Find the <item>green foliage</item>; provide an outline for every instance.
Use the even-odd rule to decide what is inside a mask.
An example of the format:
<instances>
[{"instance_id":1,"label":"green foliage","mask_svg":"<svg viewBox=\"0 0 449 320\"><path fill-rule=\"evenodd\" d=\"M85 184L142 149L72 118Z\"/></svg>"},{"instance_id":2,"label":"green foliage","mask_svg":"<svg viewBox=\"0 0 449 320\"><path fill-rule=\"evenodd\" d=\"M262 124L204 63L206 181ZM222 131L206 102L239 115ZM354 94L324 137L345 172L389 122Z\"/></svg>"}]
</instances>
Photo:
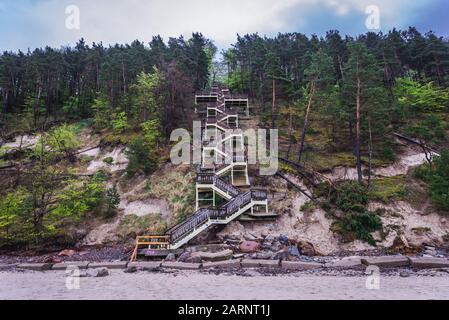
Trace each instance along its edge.
<instances>
[{"instance_id":1,"label":"green foliage","mask_svg":"<svg viewBox=\"0 0 449 320\"><path fill-rule=\"evenodd\" d=\"M157 119L152 119L154 120L149 120L142 123L141 127L143 132L145 143L151 150L154 150L157 146L158 142L162 135L161 134L160 121Z\"/></svg>"},{"instance_id":2,"label":"green foliage","mask_svg":"<svg viewBox=\"0 0 449 320\"><path fill-rule=\"evenodd\" d=\"M137 76L136 83L132 87L135 93L134 98L135 104L133 108L134 118L140 122L141 120L146 121L151 117L155 118L159 118L159 100L155 90L159 88L162 80L161 74L159 71L155 66L152 73L146 73L142 72Z\"/></svg>"},{"instance_id":3,"label":"green foliage","mask_svg":"<svg viewBox=\"0 0 449 320\"><path fill-rule=\"evenodd\" d=\"M109 100L106 95L103 94L98 92L96 100L95 98L93 103L92 107L91 107L94 113L94 124L95 128L100 129L104 129L109 127L111 118L110 116L112 108L110 104Z\"/></svg>"},{"instance_id":4,"label":"green foliage","mask_svg":"<svg viewBox=\"0 0 449 320\"><path fill-rule=\"evenodd\" d=\"M421 139L429 143L437 143L443 141L446 137L446 132L444 126L444 124L438 116L434 114L424 116L419 120L411 124L404 127L403 131L408 135L415 138Z\"/></svg>"},{"instance_id":5,"label":"green foliage","mask_svg":"<svg viewBox=\"0 0 449 320\"><path fill-rule=\"evenodd\" d=\"M36 124L37 119L45 114L45 102L42 96L39 96L34 93L30 93L24 100L24 111L28 116L34 120L34 124Z\"/></svg>"},{"instance_id":6,"label":"green foliage","mask_svg":"<svg viewBox=\"0 0 449 320\"><path fill-rule=\"evenodd\" d=\"M448 212L449 210L449 151L446 150L441 153L441 156L436 158L432 166L427 164L420 167L415 170L415 176L421 179L429 184L429 193L434 204L438 209Z\"/></svg>"},{"instance_id":7,"label":"green foliage","mask_svg":"<svg viewBox=\"0 0 449 320\"><path fill-rule=\"evenodd\" d=\"M73 96L71 96L64 102L63 107L63 111L66 117L73 119L79 117L80 115L80 111L78 107L79 105L79 97Z\"/></svg>"},{"instance_id":8,"label":"green foliage","mask_svg":"<svg viewBox=\"0 0 449 320\"><path fill-rule=\"evenodd\" d=\"M349 240L358 239L365 241L371 245L375 246L376 242L372 236L371 233L382 229L382 223L380 219L376 214L364 210L360 212L351 212L347 214L340 220L336 222L332 225L332 230L340 234L345 238Z\"/></svg>"},{"instance_id":9,"label":"green foliage","mask_svg":"<svg viewBox=\"0 0 449 320\"><path fill-rule=\"evenodd\" d=\"M333 231L342 235L344 239L351 241L355 239L359 239L367 242L372 245L375 245L375 242L371 234L371 233L382 229L382 223L379 217L375 214L368 211L366 207L369 199L368 193L365 186L355 181L347 181L339 184L331 194L330 201L333 204L339 209L343 211L344 215L333 224L331 228Z\"/></svg>"},{"instance_id":10,"label":"green foliage","mask_svg":"<svg viewBox=\"0 0 449 320\"><path fill-rule=\"evenodd\" d=\"M115 160L111 157L107 157L103 159L103 162L109 165L112 165L114 161Z\"/></svg>"},{"instance_id":11,"label":"green foliage","mask_svg":"<svg viewBox=\"0 0 449 320\"><path fill-rule=\"evenodd\" d=\"M432 82L424 83L405 78L397 79L396 84L394 89L399 105L404 108L408 108L415 113L425 113L429 112L431 113L440 112L448 110L449 104L449 90L435 86Z\"/></svg>"},{"instance_id":12,"label":"green foliage","mask_svg":"<svg viewBox=\"0 0 449 320\"><path fill-rule=\"evenodd\" d=\"M345 212L362 212L364 211L369 199L367 192L366 187L359 183L355 181L347 181L338 185L335 190L331 195L330 201L336 205L339 209Z\"/></svg>"},{"instance_id":13,"label":"green foliage","mask_svg":"<svg viewBox=\"0 0 449 320\"><path fill-rule=\"evenodd\" d=\"M112 126L113 130L117 133L122 133L131 127L129 126L127 116L125 112L115 112L112 119Z\"/></svg>"},{"instance_id":14,"label":"green foliage","mask_svg":"<svg viewBox=\"0 0 449 320\"><path fill-rule=\"evenodd\" d=\"M29 196L25 189L21 187L11 192L0 198L0 238L8 238L12 236L10 232L12 227L16 224L18 219L22 214L28 210L28 205L27 201Z\"/></svg>"},{"instance_id":15,"label":"green foliage","mask_svg":"<svg viewBox=\"0 0 449 320\"><path fill-rule=\"evenodd\" d=\"M311 201L308 201L301 206L300 211L305 213L309 213L314 211L316 209L316 205Z\"/></svg>"},{"instance_id":16,"label":"green foliage","mask_svg":"<svg viewBox=\"0 0 449 320\"><path fill-rule=\"evenodd\" d=\"M386 203L392 200L396 200L401 199L405 197L407 193L406 188L406 176L396 176L394 177L388 177L377 179L372 180L372 185L369 191L369 198L373 200L377 200Z\"/></svg>"},{"instance_id":17,"label":"green foliage","mask_svg":"<svg viewBox=\"0 0 449 320\"><path fill-rule=\"evenodd\" d=\"M231 72L228 76L228 78L226 82L227 87L237 92L247 92L248 88L247 84L248 82L248 74L244 73L243 74L239 72Z\"/></svg>"},{"instance_id":18,"label":"green foliage","mask_svg":"<svg viewBox=\"0 0 449 320\"><path fill-rule=\"evenodd\" d=\"M126 169L126 173L129 178L133 177L139 170L143 170L147 174L151 173L155 169L155 165L150 156L151 154L151 149L149 145L141 138L137 138L131 142L126 151L129 161L128 165Z\"/></svg>"},{"instance_id":19,"label":"green foliage","mask_svg":"<svg viewBox=\"0 0 449 320\"><path fill-rule=\"evenodd\" d=\"M107 208L106 213L107 217L111 216L113 212L117 209L121 201L120 196L116 187L117 186L112 186L114 187L110 188L106 191L105 200Z\"/></svg>"},{"instance_id":20,"label":"green foliage","mask_svg":"<svg viewBox=\"0 0 449 320\"><path fill-rule=\"evenodd\" d=\"M77 218L88 212L95 210L101 203L105 196L105 185L104 181L101 177L95 176L87 182L79 183L75 181L70 182L66 188L57 197L57 206L51 214L58 217L75 217Z\"/></svg>"},{"instance_id":21,"label":"green foliage","mask_svg":"<svg viewBox=\"0 0 449 320\"><path fill-rule=\"evenodd\" d=\"M58 154L68 154L76 149L80 146L80 143L76 133L75 126L71 125L64 124L51 130L42 137L42 141L37 143L37 153L40 154L42 150L38 149L43 147L42 145L48 146L51 150Z\"/></svg>"}]
</instances>

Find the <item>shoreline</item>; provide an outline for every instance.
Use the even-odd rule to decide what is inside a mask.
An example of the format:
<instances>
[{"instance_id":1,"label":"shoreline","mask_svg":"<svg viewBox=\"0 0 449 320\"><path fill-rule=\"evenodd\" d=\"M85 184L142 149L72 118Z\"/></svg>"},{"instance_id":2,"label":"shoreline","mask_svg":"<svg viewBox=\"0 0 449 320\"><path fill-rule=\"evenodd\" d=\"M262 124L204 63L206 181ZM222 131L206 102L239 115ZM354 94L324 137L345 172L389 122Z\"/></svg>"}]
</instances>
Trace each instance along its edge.
<instances>
[{"instance_id":1,"label":"shoreline","mask_svg":"<svg viewBox=\"0 0 449 320\"><path fill-rule=\"evenodd\" d=\"M416 275L402 277L392 273L380 273L377 287L368 287L369 276L362 271L351 276L341 274L331 275L302 273L295 273L271 276L260 275L244 276L229 273L215 274L193 271L149 272L138 272L134 274L127 274L120 270L112 270L109 276L102 278L80 278L76 288L68 286L74 284L73 279L69 279L64 271L50 272L35 272L31 271L15 272L0 272L0 300L16 299L21 300L142 300L331 300L418 300L449 300L449 274L441 274L424 276Z\"/></svg>"}]
</instances>

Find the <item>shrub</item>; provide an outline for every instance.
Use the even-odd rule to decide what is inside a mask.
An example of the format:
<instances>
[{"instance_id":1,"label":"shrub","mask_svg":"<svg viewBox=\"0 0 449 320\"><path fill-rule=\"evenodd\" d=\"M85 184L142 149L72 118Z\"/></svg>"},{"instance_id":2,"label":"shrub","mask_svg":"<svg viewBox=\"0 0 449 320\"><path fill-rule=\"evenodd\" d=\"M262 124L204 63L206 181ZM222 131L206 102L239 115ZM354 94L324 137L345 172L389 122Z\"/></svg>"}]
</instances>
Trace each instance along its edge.
<instances>
[{"instance_id":1,"label":"shrub","mask_svg":"<svg viewBox=\"0 0 449 320\"><path fill-rule=\"evenodd\" d=\"M335 191L331 195L331 202L335 204L339 209L345 212L363 212L369 200L366 188L361 184L355 181L347 181L342 183L337 186Z\"/></svg>"},{"instance_id":2,"label":"shrub","mask_svg":"<svg viewBox=\"0 0 449 320\"><path fill-rule=\"evenodd\" d=\"M151 173L156 167L154 163L151 159L150 154L151 151L149 146L145 143L143 139L139 138L133 140L126 151L126 155L128 156L129 160L128 167L127 165L126 173L129 178L133 177L139 170L143 170L147 174Z\"/></svg>"},{"instance_id":3,"label":"shrub","mask_svg":"<svg viewBox=\"0 0 449 320\"><path fill-rule=\"evenodd\" d=\"M406 134L416 138L421 139L430 143L438 143L446 138L446 134L444 124L441 120L437 115L432 114L428 116L424 117L424 119L405 127L404 130Z\"/></svg>"},{"instance_id":4,"label":"shrub","mask_svg":"<svg viewBox=\"0 0 449 320\"><path fill-rule=\"evenodd\" d=\"M440 210L449 211L449 151L446 150L441 153L441 156L436 158L432 166L427 164L419 167L415 170L414 175L418 178L424 181L429 184L429 194L435 206Z\"/></svg>"},{"instance_id":5,"label":"shrub","mask_svg":"<svg viewBox=\"0 0 449 320\"><path fill-rule=\"evenodd\" d=\"M332 228L335 232L339 233L345 237L354 239L356 238L365 241L370 244L374 246L376 245L375 241L371 234L371 233L382 229L382 223L379 217L375 214L365 210L362 212L351 212L347 214L341 219L334 224Z\"/></svg>"},{"instance_id":6,"label":"shrub","mask_svg":"<svg viewBox=\"0 0 449 320\"><path fill-rule=\"evenodd\" d=\"M116 187L115 186L111 188L110 188L106 191L105 200L107 206L107 210L106 213L107 217L111 216L115 209L117 209L121 201L120 196L118 192Z\"/></svg>"},{"instance_id":7,"label":"shrub","mask_svg":"<svg viewBox=\"0 0 449 320\"><path fill-rule=\"evenodd\" d=\"M107 157L103 159L103 162L109 165L112 165L114 161L115 160L111 157Z\"/></svg>"},{"instance_id":8,"label":"shrub","mask_svg":"<svg viewBox=\"0 0 449 320\"><path fill-rule=\"evenodd\" d=\"M382 223L378 215L368 211L366 207L369 200L368 192L365 186L355 181L345 181L338 185L331 195L330 202L346 214L333 224L332 230L347 239L353 240L358 239L365 241L372 245L375 245L375 241L372 236L371 233L382 229Z\"/></svg>"},{"instance_id":9,"label":"shrub","mask_svg":"<svg viewBox=\"0 0 449 320\"><path fill-rule=\"evenodd\" d=\"M112 121L112 127L114 131L118 133L122 133L131 127L129 126L128 122L128 120L127 116L125 112L116 112L118 113L114 113Z\"/></svg>"}]
</instances>

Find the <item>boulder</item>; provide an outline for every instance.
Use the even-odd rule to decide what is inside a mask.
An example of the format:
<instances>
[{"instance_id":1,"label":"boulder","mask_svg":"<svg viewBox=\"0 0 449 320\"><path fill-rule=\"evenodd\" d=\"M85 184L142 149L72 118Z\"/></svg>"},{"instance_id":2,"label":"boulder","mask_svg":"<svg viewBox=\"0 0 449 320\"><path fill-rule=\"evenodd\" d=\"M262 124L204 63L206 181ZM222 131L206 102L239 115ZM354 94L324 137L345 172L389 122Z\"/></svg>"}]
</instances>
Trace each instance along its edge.
<instances>
[{"instance_id":1,"label":"boulder","mask_svg":"<svg viewBox=\"0 0 449 320\"><path fill-rule=\"evenodd\" d=\"M128 266L124 271L124 273L136 273L137 271L137 267L133 266Z\"/></svg>"},{"instance_id":2,"label":"boulder","mask_svg":"<svg viewBox=\"0 0 449 320\"><path fill-rule=\"evenodd\" d=\"M252 241L244 241L240 244L239 248L241 252L246 253L253 253L258 251L260 247L260 245L258 242Z\"/></svg>"},{"instance_id":3,"label":"boulder","mask_svg":"<svg viewBox=\"0 0 449 320\"><path fill-rule=\"evenodd\" d=\"M290 246L288 249L289 254L292 256L299 257L300 255L300 253L297 247L295 246Z\"/></svg>"},{"instance_id":4,"label":"boulder","mask_svg":"<svg viewBox=\"0 0 449 320\"><path fill-rule=\"evenodd\" d=\"M244 239L248 241L256 241L257 239L257 237L249 233L247 233L244 235Z\"/></svg>"},{"instance_id":5,"label":"boulder","mask_svg":"<svg viewBox=\"0 0 449 320\"><path fill-rule=\"evenodd\" d=\"M309 242L303 241L299 241L298 243L298 247L300 250L302 255L307 256L316 256L318 255L313 245Z\"/></svg>"},{"instance_id":6,"label":"boulder","mask_svg":"<svg viewBox=\"0 0 449 320\"><path fill-rule=\"evenodd\" d=\"M290 254L288 249L283 249L277 252L276 252L273 258L273 259L280 260L285 260L289 258Z\"/></svg>"},{"instance_id":7,"label":"boulder","mask_svg":"<svg viewBox=\"0 0 449 320\"><path fill-rule=\"evenodd\" d=\"M449 268L449 260L442 258L425 258L418 257L414 258L410 258L411 267L413 268L422 269L443 268Z\"/></svg>"},{"instance_id":8,"label":"boulder","mask_svg":"<svg viewBox=\"0 0 449 320\"><path fill-rule=\"evenodd\" d=\"M264 250L272 250L273 243L269 241L264 241L261 246L261 249Z\"/></svg>"},{"instance_id":9,"label":"boulder","mask_svg":"<svg viewBox=\"0 0 449 320\"><path fill-rule=\"evenodd\" d=\"M288 245L289 241L289 238L285 235L280 235L278 239L280 243L284 245Z\"/></svg>"},{"instance_id":10,"label":"boulder","mask_svg":"<svg viewBox=\"0 0 449 320\"><path fill-rule=\"evenodd\" d=\"M380 267L389 268L406 267L410 265L410 263L408 257L402 256L380 256L378 257L366 257L361 259L362 263L365 265L374 265Z\"/></svg>"},{"instance_id":11,"label":"boulder","mask_svg":"<svg viewBox=\"0 0 449 320\"><path fill-rule=\"evenodd\" d=\"M190 252L186 251L187 252L182 253L178 259L178 262L185 262L190 258L191 254Z\"/></svg>"},{"instance_id":12,"label":"boulder","mask_svg":"<svg viewBox=\"0 0 449 320\"><path fill-rule=\"evenodd\" d=\"M203 261L208 261L213 262L218 261L222 261L231 259L233 255L233 251L229 249L218 252L196 252L192 254L192 257L199 257Z\"/></svg>"},{"instance_id":13,"label":"boulder","mask_svg":"<svg viewBox=\"0 0 449 320\"><path fill-rule=\"evenodd\" d=\"M89 277L104 277L109 276L109 272L108 268L102 267L101 268L89 269L86 270L84 274L80 275L82 276Z\"/></svg>"},{"instance_id":14,"label":"boulder","mask_svg":"<svg viewBox=\"0 0 449 320\"><path fill-rule=\"evenodd\" d=\"M264 241L262 244L261 249L265 250L269 250L273 252L276 252L280 250L284 247L279 241L275 240L273 241Z\"/></svg>"}]
</instances>

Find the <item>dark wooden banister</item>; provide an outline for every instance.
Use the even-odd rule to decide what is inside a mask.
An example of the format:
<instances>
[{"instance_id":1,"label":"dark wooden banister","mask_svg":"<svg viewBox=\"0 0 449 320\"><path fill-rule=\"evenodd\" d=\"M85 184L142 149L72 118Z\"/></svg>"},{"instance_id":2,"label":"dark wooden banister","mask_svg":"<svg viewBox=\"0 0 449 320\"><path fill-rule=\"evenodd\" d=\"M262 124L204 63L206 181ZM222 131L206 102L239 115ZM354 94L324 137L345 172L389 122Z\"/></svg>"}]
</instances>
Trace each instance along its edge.
<instances>
[{"instance_id":1,"label":"dark wooden banister","mask_svg":"<svg viewBox=\"0 0 449 320\"><path fill-rule=\"evenodd\" d=\"M217 207L206 208L200 209L187 219L170 230L167 234L170 238L171 245L179 241L199 227L211 219L218 220L225 220L253 201L262 201L267 199L267 195L266 192L257 190L251 190L244 193L240 193L222 206L217 208Z\"/></svg>"}]
</instances>

